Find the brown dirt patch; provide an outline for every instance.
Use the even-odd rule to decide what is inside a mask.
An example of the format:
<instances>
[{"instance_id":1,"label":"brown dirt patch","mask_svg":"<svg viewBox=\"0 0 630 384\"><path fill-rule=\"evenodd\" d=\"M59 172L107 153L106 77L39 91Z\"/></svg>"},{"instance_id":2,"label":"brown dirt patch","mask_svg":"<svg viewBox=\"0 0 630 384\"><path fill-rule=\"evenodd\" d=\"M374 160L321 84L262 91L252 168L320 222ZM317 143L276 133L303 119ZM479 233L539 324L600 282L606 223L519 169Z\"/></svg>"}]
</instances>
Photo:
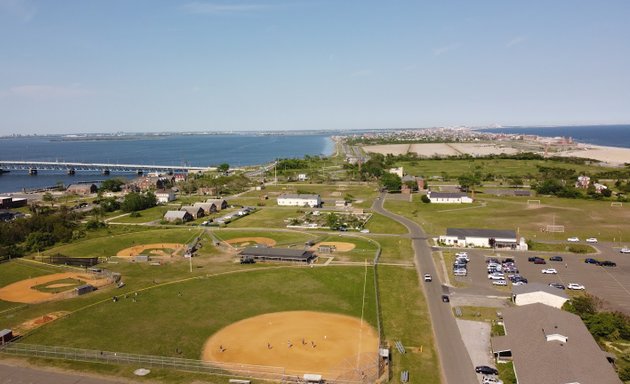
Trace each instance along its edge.
<instances>
[{"instance_id":1,"label":"brown dirt patch","mask_svg":"<svg viewBox=\"0 0 630 384\"><path fill-rule=\"evenodd\" d=\"M278 367L284 368L287 374L301 375L305 373L321 374L328 379L348 378L361 379L362 376L377 378L378 368L376 364L378 349L378 335L371 326L357 318L337 314L303 311L293 311L266 314L242 320L223 328L206 341L201 359L212 362Z\"/></svg>"},{"instance_id":2,"label":"brown dirt patch","mask_svg":"<svg viewBox=\"0 0 630 384\"><path fill-rule=\"evenodd\" d=\"M273 239L264 237L243 237L239 238L236 238L224 241L233 246L242 247L247 246L251 243L261 244L269 246L275 246L277 242Z\"/></svg>"},{"instance_id":3,"label":"brown dirt patch","mask_svg":"<svg viewBox=\"0 0 630 384\"><path fill-rule=\"evenodd\" d=\"M57 319L65 316L71 312L64 311L58 311L56 312L52 312L36 318L27 321L12 328L15 334L23 335L29 331L39 327L45 324L53 321Z\"/></svg>"},{"instance_id":4,"label":"brown dirt patch","mask_svg":"<svg viewBox=\"0 0 630 384\"><path fill-rule=\"evenodd\" d=\"M52 289L56 288L60 288L72 286L74 286L77 284L67 283L60 283L56 284L52 284L45 287L47 288L51 288Z\"/></svg>"},{"instance_id":5,"label":"brown dirt patch","mask_svg":"<svg viewBox=\"0 0 630 384\"><path fill-rule=\"evenodd\" d=\"M67 272L41 276L20 281L0 288L0 299L5 301L23 303L37 303L72 297L73 292L69 291L58 293L41 292L31 287L57 280L72 278L84 281L88 284L92 285L96 287L101 287L110 284L111 280L86 273Z\"/></svg>"},{"instance_id":6,"label":"brown dirt patch","mask_svg":"<svg viewBox=\"0 0 630 384\"><path fill-rule=\"evenodd\" d=\"M141 254L146 250L174 249L175 250L172 255L174 255L185 247L185 244L175 243L156 243L152 244L148 244L135 246L123 249L118 252L115 256L124 257L130 257L137 256Z\"/></svg>"},{"instance_id":7,"label":"brown dirt patch","mask_svg":"<svg viewBox=\"0 0 630 384\"><path fill-rule=\"evenodd\" d=\"M334 246L335 248L335 252L348 252L354 249L356 246L355 244L346 242L321 242L316 244L315 244L312 250L317 251L318 247L323 245L326 246Z\"/></svg>"}]
</instances>

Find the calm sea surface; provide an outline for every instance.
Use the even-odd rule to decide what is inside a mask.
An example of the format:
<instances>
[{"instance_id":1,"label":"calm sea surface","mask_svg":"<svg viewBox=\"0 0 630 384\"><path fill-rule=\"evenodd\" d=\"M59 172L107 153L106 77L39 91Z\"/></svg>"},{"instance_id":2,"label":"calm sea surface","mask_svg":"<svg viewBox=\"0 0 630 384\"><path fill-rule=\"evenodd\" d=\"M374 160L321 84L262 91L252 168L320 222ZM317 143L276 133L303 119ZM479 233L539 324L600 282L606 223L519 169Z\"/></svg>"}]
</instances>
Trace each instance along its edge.
<instances>
[{"instance_id":1,"label":"calm sea surface","mask_svg":"<svg viewBox=\"0 0 630 384\"><path fill-rule=\"evenodd\" d=\"M233 167L268 163L277 158L293 158L308 155L330 155L334 150L334 144L327 135L275 135L271 136L247 135L188 135L186 136L168 136L127 140L79 141L59 141L59 138L22 138L0 139L0 160L90 162L122 164L213 166L226 162ZM80 181L97 181L107 178L99 173L77 172L73 177L57 172L40 171L34 176L29 176L26 171L11 171L0 176L0 193L20 191L24 188L37 188L51 186L61 181L66 185ZM128 174L117 174L113 173L108 177L135 176Z\"/></svg>"},{"instance_id":2,"label":"calm sea surface","mask_svg":"<svg viewBox=\"0 0 630 384\"><path fill-rule=\"evenodd\" d=\"M604 126L566 126L544 127L516 127L489 129L484 129L480 131L488 132L512 134L525 134L536 135L546 137L571 137L575 141L582 143L587 143L597 145L630 148L630 125L606 125Z\"/></svg>"}]
</instances>

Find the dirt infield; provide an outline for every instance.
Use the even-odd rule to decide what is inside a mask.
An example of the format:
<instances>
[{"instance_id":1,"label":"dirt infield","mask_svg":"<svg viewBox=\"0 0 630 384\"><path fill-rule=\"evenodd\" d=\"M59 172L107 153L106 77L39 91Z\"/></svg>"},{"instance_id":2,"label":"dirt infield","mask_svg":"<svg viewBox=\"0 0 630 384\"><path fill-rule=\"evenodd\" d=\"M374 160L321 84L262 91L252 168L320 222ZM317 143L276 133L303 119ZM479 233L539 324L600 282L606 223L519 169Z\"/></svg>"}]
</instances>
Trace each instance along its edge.
<instances>
[{"instance_id":1,"label":"dirt infield","mask_svg":"<svg viewBox=\"0 0 630 384\"><path fill-rule=\"evenodd\" d=\"M82 280L91 285L98 287L104 286L112 282L108 279L104 278L98 278L88 273L67 272L41 276L20 281L0 288L0 299L5 301L23 303L39 303L67 297L66 292L56 293L51 293L39 291L32 288L32 287L54 281L68 278L72 278Z\"/></svg>"},{"instance_id":2,"label":"dirt infield","mask_svg":"<svg viewBox=\"0 0 630 384\"><path fill-rule=\"evenodd\" d=\"M353 250L356 246L355 244L346 242L321 242L316 244L315 244L312 250L317 251L319 246L334 246L335 248L335 252L347 252Z\"/></svg>"},{"instance_id":3,"label":"dirt infield","mask_svg":"<svg viewBox=\"0 0 630 384\"><path fill-rule=\"evenodd\" d=\"M153 244L148 244L135 246L123 249L118 252L115 256L124 257L130 257L137 256L141 254L146 250L174 249L173 255L185 247L185 244L175 243L155 243ZM162 255L157 252L151 252L155 254ZM169 256L167 253L165 256Z\"/></svg>"},{"instance_id":4,"label":"dirt infield","mask_svg":"<svg viewBox=\"0 0 630 384\"><path fill-rule=\"evenodd\" d=\"M299 375L306 373L320 374L329 379L342 377L347 378L376 377L378 372L377 358L378 348L378 334L371 326L357 318L336 314L305 311L293 311L266 314L246 319L232 324L217 332L205 343L202 355L202 360L226 363L236 363L265 366L284 367L286 374Z\"/></svg>"},{"instance_id":5,"label":"dirt infield","mask_svg":"<svg viewBox=\"0 0 630 384\"><path fill-rule=\"evenodd\" d=\"M241 247L258 244L261 244L269 246L275 246L277 242L273 239L264 237L242 237L240 238L236 238L224 241L228 244L234 246Z\"/></svg>"}]
</instances>

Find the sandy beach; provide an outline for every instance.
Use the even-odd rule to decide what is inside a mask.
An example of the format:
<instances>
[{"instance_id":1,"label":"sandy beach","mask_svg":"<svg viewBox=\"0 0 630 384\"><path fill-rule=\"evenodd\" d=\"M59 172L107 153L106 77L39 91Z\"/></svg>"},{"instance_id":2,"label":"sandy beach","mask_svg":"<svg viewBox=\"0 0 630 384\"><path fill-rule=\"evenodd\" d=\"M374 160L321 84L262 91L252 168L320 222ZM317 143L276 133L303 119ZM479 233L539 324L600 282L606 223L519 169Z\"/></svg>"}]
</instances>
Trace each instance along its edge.
<instances>
[{"instance_id":1,"label":"sandy beach","mask_svg":"<svg viewBox=\"0 0 630 384\"><path fill-rule=\"evenodd\" d=\"M452 156L468 154L472 156L484 156L494 154L515 154L521 152L532 152L544 154L544 147L539 144L537 150L532 150L532 147L524 148L518 148L506 142L501 144L485 143L440 143L418 144L396 144L364 146L364 151L368 153L375 153L399 155L414 152L420 157L445 156ZM549 151L549 155L567 157L571 157L588 158L600 161L612 166L619 166L625 163L630 163L630 148L609 147L584 144L579 144L564 149L561 147L552 147Z\"/></svg>"}]
</instances>

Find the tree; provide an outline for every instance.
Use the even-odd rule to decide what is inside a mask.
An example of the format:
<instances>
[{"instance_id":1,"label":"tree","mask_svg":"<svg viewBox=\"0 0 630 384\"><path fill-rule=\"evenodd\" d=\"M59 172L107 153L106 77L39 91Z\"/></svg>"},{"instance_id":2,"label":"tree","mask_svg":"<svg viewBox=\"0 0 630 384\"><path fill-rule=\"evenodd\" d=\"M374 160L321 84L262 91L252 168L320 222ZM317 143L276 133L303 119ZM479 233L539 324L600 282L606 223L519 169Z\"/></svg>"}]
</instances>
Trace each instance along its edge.
<instances>
[{"instance_id":1,"label":"tree","mask_svg":"<svg viewBox=\"0 0 630 384\"><path fill-rule=\"evenodd\" d=\"M431 203L430 199L426 194L421 196L421 201L424 203Z\"/></svg>"},{"instance_id":2,"label":"tree","mask_svg":"<svg viewBox=\"0 0 630 384\"><path fill-rule=\"evenodd\" d=\"M338 228L339 224L339 218L336 214L331 212L326 219L326 224L330 229L334 230Z\"/></svg>"},{"instance_id":3,"label":"tree","mask_svg":"<svg viewBox=\"0 0 630 384\"><path fill-rule=\"evenodd\" d=\"M47 192L42 196L42 200L45 202L47 202L51 203L51 206L54 206L54 203L55 199L53 195L49 192Z\"/></svg>"},{"instance_id":4,"label":"tree","mask_svg":"<svg viewBox=\"0 0 630 384\"><path fill-rule=\"evenodd\" d=\"M389 191L400 191L402 184L401 178L395 174L386 172L382 175L380 179L380 183L382 187Z\"/></svg>"},{"instance_id":5,"label":"tree","mask_svg":"<svg viewBox=\"0 0 630 384\"><path fill-rule=\"evenodd\" d=\"M511 186L515 188L522 186L524 184L522 178L517 176L511 176L513 177L509 177L508 180Z\"/></svg>"},{"instance_id":6,"label":"tree","mask_svg":"<svg viewBox=\"0 0 630 384\"><path fill-rule=\"evenodd\" d=\"M472 191L474 194L475 187L481 186L481 177L477 174L470 173L462 175L458 178L458 182L462 190L467 191Z\"/></svg>"},{"instance_id":7,"label":"tree","mask_svg":"<svg viewBox=\"0 0 630 384\"><path fill-rule=\"evenodd\" d=\"M116 192L121 191L121 187L125 184L125 181L121 179L117 178L112 178L104 181L101 184L99 191L107 191Z\"/></svg>"},{"instance_id":8,"label":"tree","mask_svg":"<svg viewBox=\"0 0 630 384\"><path fill-rule=\"evenodd\" d=\"M225 174L227 173L230 167L231 166L227 163L221 163L217 168L217 169L220 173Z\"/></svg>"}]
</instances>

